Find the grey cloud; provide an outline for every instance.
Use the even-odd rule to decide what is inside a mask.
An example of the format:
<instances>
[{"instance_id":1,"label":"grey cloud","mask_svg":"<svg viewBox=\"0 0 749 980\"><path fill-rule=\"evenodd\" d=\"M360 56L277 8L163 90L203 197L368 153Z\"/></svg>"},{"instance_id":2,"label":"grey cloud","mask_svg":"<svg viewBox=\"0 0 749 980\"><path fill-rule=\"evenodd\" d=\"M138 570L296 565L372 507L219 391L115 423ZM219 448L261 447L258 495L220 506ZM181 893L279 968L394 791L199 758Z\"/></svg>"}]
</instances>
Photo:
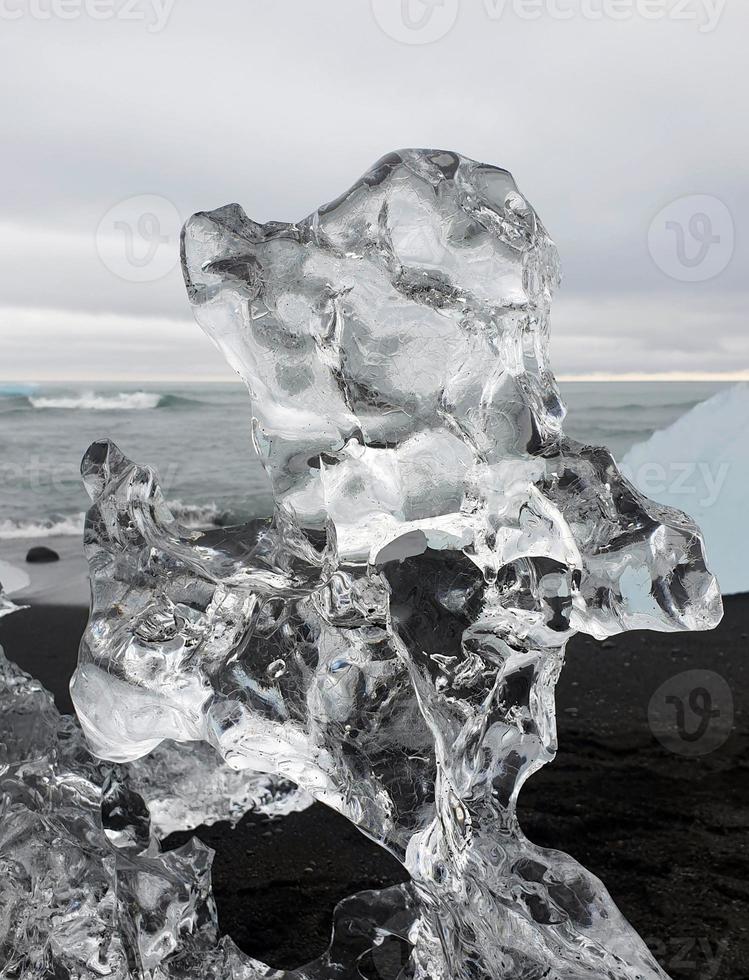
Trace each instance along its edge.
<instances>
[{"instance_id":1,"label":"grey cloud","mask_svg":"<svg viewBox=\"0 0 749 980\"><path fill-rule=\"evenodd\" d=\"M115 277L101 263L95 247L96 226L107 209L131 195L154 194L169 198L182 216L236 199L255 218L294 220L340 192L381 153L401 145L449 146L510 168L559 244L565 270L565 296L584 297L599 311L594 348L558 314L553 339L565 372L612 369L604 337L640 370L650 354L680 363L718 362L728 371L747 351L726 341L737 336L747 258L745 240L739 233L733 260L717 279L687 288L660 273L647 251L648 226L663 205L684 194L712 194L726 202L739 232L747 220L744 169L749 139L743 119L746 72L743 46L749 21L749 4L728 4L714 33L702 34L695 23L523 20L511 15L491 21L483 4L462 2L455 26L441 41L419 47L396 43L377 26L366 1L223 0L220 5L178 0L162 33L150 33L143 23L19 19L0 24L0 78L7 145L0 163L1 221L28 229L21 242L0 234L3 271L0 305L182 319L188 312L177 270L152 283L135 283ZM675 319L673 311L695 304L712 312L711 320ZM649 344L634 311L649 303Z\"/></svg>"}]
</instances>

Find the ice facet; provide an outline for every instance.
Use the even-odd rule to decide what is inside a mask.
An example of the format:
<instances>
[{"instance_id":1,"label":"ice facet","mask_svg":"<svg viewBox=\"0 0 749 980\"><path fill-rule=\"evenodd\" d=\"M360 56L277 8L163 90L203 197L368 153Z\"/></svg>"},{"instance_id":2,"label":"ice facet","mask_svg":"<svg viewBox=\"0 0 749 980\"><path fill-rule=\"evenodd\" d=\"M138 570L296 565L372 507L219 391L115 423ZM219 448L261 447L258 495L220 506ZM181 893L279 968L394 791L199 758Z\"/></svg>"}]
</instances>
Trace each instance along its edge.
<instances>
[{"instance_id":1,"label":"ice facet","mask_svg":"<svg viewBox=\"0 0 749 980\"><path fill-rule=\"evenodd\" d=\"M132 463L111 442L94 443L82 465L92 502L84 532L93 588L92 612L71 690L83 728L95 753L118 763L137 759L165 742L206 742L236 773L287 780L336 809L403 862L411 882L341 903L329 952L320 961L283 976L354 979L379 958L386 937L401 944L405 966L393 975L414 980L579 980L652 980L665 976L596 878L565 854L533 846L519 827L514 808L524 780L556 754L554 691L568 638L578 630L600 638L628 629L711 629L721 617L720 593L705 564L699 529L683 514L649 501L623 478L609 452L569 441L562 432L564 409L548 362L549 306L559 276L555 246L508 172L445 151L405 150L383 158L340 198L297 223L256 224L236 204L191 218L183 234L183 270L196 318L249 387L254 443L273 488L277 509L269 522L202 533L179 526L167 507L152 469ZM159 891L133 874L130 905L181 903L183 875L204 883L202 857L196 852L173 868L173 888ZM139 940L143 964L162 950L160 935Z\"/></svg>"},{"instance_id":2,"label":"ice facet","mask_svg":"<svg viewBox=\"0 0 749 980\"><path fill-rule=\"evenodd\" d=\"M129 783L127 769L92 758L76 720L58 713L49 694L34 680L10 662L0 648L0 975L8 980L26 980L31 977L178 980L221 980L231 977L253 980L264 975L226 939L220 940L210 888L211 851L196 840L163 855L149 829L148 809Z\"/></svg>"},{"instance_id":3,"label":"ice facet","mask_svg":"<svg viewBox=\"0 0 749 980\"><path fill-rule=\"evenodd\" d=\"M176 743L166 739L147 756L130 762L126 768L129 786L142 797L149 812L152 830L160 839L177 830L184 830L223 821L235 824L248 812L257 811L272 817L281 816L306 808L312 801L309 795L292 783L267 774L239 772L227 766L211 746L204 742Z\"/></svg>"}]
</instances>

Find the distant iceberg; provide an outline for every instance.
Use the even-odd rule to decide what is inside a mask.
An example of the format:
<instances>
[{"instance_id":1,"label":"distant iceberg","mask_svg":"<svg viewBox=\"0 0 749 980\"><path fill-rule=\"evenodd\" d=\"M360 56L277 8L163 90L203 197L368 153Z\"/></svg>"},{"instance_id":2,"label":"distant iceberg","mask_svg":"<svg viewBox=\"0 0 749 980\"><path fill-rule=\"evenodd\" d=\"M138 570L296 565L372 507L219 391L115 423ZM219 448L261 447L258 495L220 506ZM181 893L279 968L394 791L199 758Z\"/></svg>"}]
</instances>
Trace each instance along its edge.
<instances>
[{"instance_id":1,"label":"distant iceberg","mask_svg":"<svg viewBox=\"0 0 749 980\"><path fill-rule=\"evenodd\" d=\"M693 517L703 531L710 568L715 573L724 594L749 591L749 562L745 553L749 542L747 509L749 478L749 384L739 384L722 391L694 407L670 426L653 434L649 439L632 447L622 460L621 470L644 493L661 503L683 510Z\"/></svg>"}]
</instances>

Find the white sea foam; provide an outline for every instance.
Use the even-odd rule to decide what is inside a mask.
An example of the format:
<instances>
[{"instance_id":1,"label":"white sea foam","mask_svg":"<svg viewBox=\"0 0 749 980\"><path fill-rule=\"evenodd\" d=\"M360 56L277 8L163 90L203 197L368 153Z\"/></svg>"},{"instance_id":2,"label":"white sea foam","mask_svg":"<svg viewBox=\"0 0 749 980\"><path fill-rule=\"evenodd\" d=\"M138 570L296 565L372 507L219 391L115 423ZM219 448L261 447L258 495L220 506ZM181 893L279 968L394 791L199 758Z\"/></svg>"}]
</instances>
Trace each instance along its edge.
<instances>
[{"instance_id":1,"label":"white sea foam","mask_svg":"<svg viewBox=\"0 0 749 980\"><path fill-rule=\"evenodd\" d=\"M685 511L697 521L704 534L709 564L725 594L749 591L749 564L745 558L747 490L749 482L749 462L747 458L747 433L749 429L749 384L740 384L722 391L693 408L671 425L655 433L647 440L632 447L622 461L622 471L646 494L659 502Z\"/></svg>"},{"instance_id":2,"label":"white sea foam","mask_svg":"<svg viewBox=\"0 0 749 980\"><path fill-rule=\"evenodd\" d=\"M134 410L144 410L157 408L161 401L162 396L158 393L140 391L134 392L124 392L108 395L99 394L91 391L69 396L45 396L29 397L30 404L37 409L77 409L93 411Z\"/></svg>"},{"instance_id":3,"label":"white sea foam","mask_svg":"<svg viewBox=\"0 0 749 980\"><path fill-rule=\"evenodd\" d=\"M61 536L82 536L84 527L85 514L82 512L74 515L58 516L45 520L31 521L6 519L0 521L0 540L43 538ZM167 501L167 505L176 520L184 526L192 529L213 527L228 523L228 515L213 502L205 504L186 504L178 499Z\"/></svg>"},{"instance_id":4,"label":"white sea foam","mask_svg":"<svg viewBox=\"0 0 749 980\"><path fill-rule=\"evenodd\" d=\"M83 532L84 515L82 514L63 516L40 521L19 521L7 519L0 521L0 539L11 539L42 538L60 536L81 536Z\"/></svg>"},{"instance_id":5,"label":"white sea foam","mask_svg":"<svg viewBox=\"0 0 749 980\"><path fill-rule=\"evenodd\" d=\"M185 504L180 499L167 500L167 505L176 521L189 528L201 528L221 525L229 523L228 516L215 502L203 504Z\"/></svg>"}]
</instances>

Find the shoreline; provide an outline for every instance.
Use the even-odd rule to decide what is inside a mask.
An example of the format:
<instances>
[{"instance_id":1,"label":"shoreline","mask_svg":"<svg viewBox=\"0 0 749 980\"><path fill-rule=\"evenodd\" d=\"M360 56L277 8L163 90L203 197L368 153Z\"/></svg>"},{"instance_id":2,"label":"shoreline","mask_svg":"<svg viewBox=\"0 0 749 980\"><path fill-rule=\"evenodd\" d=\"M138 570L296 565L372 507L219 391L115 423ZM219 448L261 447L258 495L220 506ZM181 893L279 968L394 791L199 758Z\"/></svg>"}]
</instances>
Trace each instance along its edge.
<instances>
[{"instance_id":1,"label":"shoreline","mask_svg":"<svg viewBox=\"0 0 749 980\"><path fill-rule=\"evenodd\" d=\"M19 605L30 603L54 606L68 606L88 608L90 596L88 568L83 549L82 537L78 535L51 535L46 536L8 538L0 539L0 580L7 595ZM46 563L27 563L26 558L29 549L38 546L50 548L59 555L59 560Z\"/></svg>"}]
</instances>

